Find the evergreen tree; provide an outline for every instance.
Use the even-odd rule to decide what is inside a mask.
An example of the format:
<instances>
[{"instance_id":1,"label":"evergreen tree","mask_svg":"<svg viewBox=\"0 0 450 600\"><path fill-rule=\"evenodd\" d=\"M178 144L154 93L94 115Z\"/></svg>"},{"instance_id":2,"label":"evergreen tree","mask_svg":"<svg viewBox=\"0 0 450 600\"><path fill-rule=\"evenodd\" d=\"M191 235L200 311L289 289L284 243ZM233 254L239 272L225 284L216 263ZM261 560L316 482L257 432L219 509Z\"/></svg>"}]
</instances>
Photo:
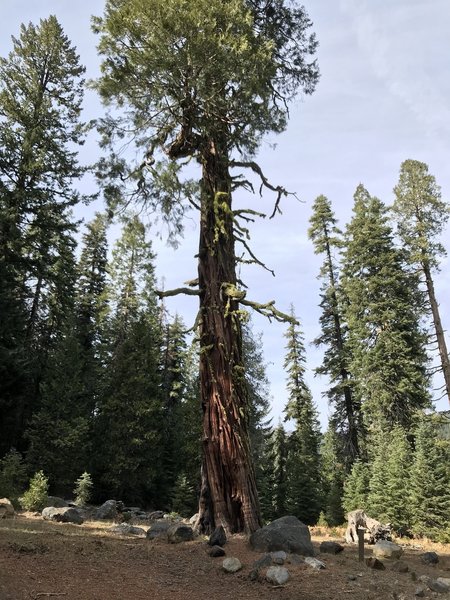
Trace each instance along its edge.
<instances>
[{"instance_id":1,"label":"evergreen tree","mask_svg":"<svg viewBox=\"0 0 450 600\"><path fill-rule=\"evenodd\" d=\"M272 510L267 512L267 519L271 520L288 514L287 503L288 482L287 481L287 454L288 452L286 431L280 422L275 429L272 436L273 456L273 470L272 477L273 483Z\"/></svg>"},{"instance_id":2,"label":"evergreen tree","mask_svg":"<svg viewBox=\"0 0 450 600\"><path fill-rule=\"evenodd\" d=\"M325 393L334 408L332 421L341 434L339 438L343 444L339 454L344 458L347 471L351 468L353 461L360 456L360 440L363 436L360 408L360 404L354 393L352 380L349 370L349 351L347 341L347 329L345 325L339 300L338 264L335 253L343 247L342 234L338 227L330 202L325 196L321 195L314 202L308 235L313 242L315 253L325 255L324 263L320 271L319 277L322 281L321 302L322 314L320 318L322 333L314 342L317 346L325 345L326 349L323 363L315 372L328 375L333 386Z\"/></svg>"},{"instance_id":3,"label":"evergreen tree","mask_svg":"<svg viewBox=\"0 0 450 600\"><path fill-rule=\"evenodd\" d=\"M390 432L389 441L389 453L386 466L388 479L385 494L385 512L387 520L393 527L393 529L401 533L409 530L411 521L410 506L407 500L407 492L410 488L410 479L412 447L408 440L406 431L401 426L397 426Z\"/></svg>"},{"instance_id":4,"label":"evergreen tree","mask_svg":"<svg viewBox=\"0 0 450 600\"><path fill-rule=\"evenodd\" d=\"M358 458L353 464L351 472L347 477L344 484L344 490L342 503L345 513L347 513L357 509L367 510L368 504L369 480L370 478L369 465Z\"/></svg>"},{"instance_id":5,"label":"evergreen tree","mask_svg":"<svg viewBox=\"0 0 450 600\"><path fill-rule=\"evenodd\" d=\"M426 370L425 335L420 325L421 301L417 277L405 268L404 252L394 247L393 236L384 205L376 198L370 196L363 186L359 185L356 191L353 217L347 228L341 283L345 297L345 316L349 329L349 342L351 357L350 369L355 379L355 390L362 405L368 427L381 427L384 422L389 429L396 424L409 428L416 410L429 405L428 380Z\"/></svg>"},{"instance_id":6,"label":"evergreen tree","mask_svg":"<svg viewBox=\"0 0 450 600\"><path fill-rule=\"evenodd\" d=\"M4 416L0 433L3 450L12 444L24 447L23 432L37 402L40 377L50 347L58 335L71 295L74 278L74 223L69 209L80 200L72 185L85 171L78 163L76 146L83 143L85 130L80 120L84 68L79 63L79 58L55 17L51 16L38 24L21 25L19 38L12 38L13 48L8 57L0 59L0 292L1 372L7 372L5 379L1 378L1 411Z\"/></svg>"},{"instance_id":7,"label":"evergreen tree","mask_svg":"<svg viewBox=\"0 0 450 600\"><path fill-rule=\"evenodd\" d=\"M341 525L345 520L342 504L343 491L346 472L346 467L345 463L342 459L341 454L343 445L332 421L331 421L324 435L320 449L322 472L323 500L323 511L325 520L329 526Z\"/></svg>"},{"instance_id":8,"label":"evergreen tree","mask_svg":"<svg viewBox=\"0 0 450 600\"><path fill-rule=\"evenodd\" d=\"M109 295L112 312L109 325L108 342L109 350L105 367L106 372L95 416L94 438L96 443L91 472L96 486L97 495L102 498L114 496L133 503L156 503L158 499L158 483L161 478L162 438L163 421L160 374L160 358L161 336L154 287L153 256L150 243L145 240L145 228L137 217L130 217L124 226L121 238L116 242L110 267Z\"/></svg>"},{"instance_id":9,"label":"evergreen tree","mask_svg":"<svg viewBox=\"0 0 450 600\"><path fill-rule=\"evenodd\" d=\"M163 435L162 480L159 486L162 506L170 505L170 499L174 494L174 488L181 484L184 490L178 490L176 498L177 502L186 506L186 501L181 502L181 493L193 492L193 483L188 480L184 471L185 462L183 437L186 425L183 421L183 403L187 401L188 379L189 374L186 363L188 359L185 327L181 318L177 314L173 321L166 324L164 338L162 346L162 398L163 420Z\"/></svg>"},{"instance_id":10,"label":"evergreen tree","mask_svg":"<svg viewBox=\"0 0 450 600\"><path fill-rule=\"evenodd\" d=\"M287 386L289 397L285 409L286 420L293 420L296 429L289 435L287 465L286 469L288 478L287 501L287 508L290 514L296 515L299 519L307 524L312 524L316 522L322 507L321 500L321 474L319 448L320 444L320 430L316 408L313 403L311 393L304 379L305 367L305 351L302 334L294 323L288 327L287 335L287 352L284 365L288 377ZM294 311L292 306L291 315L294 319Z\"/></svg>"},{"instance_id":11,"label":"evergreen tree","mask_svg":"<svg viewBox=\"0 0 450 600\"><path fill-rule=\"evenodd\" d=\"M240 177L243 169L250 169L261 175L260 167L248 158L254 155L264 134L284 130L287 123L287 102L301 90L311 94L319 77L315 61L308 62L317 45L315 37L309 33L311 23L303 7L283 0L275 0L268 6L265 0L195 0L188 3L177 0L107 0L104 18L94 19L94 30L101 35L99 49L104 58L98 88L105 103L120 108L118 118L109 117L103 122L104 143L112 145L111 158L100 165L99 171L106 182L109 200L114 204L131 194L153 208L160 207L166 220L176 232L186 207L181 200L185 198L200 212L198 279L190 288L178 289L177 293L198 294L200 303L200 383L204 430L204 454L198 526L204 533L222 524L228 532L253 531L261 525L247 427L248 401L243 369L242 338L239 304L244 302L269 315L284 318L270 303L264 305L246 300L244 290L238 289L236 241L244 246L251 263L256 259L247 244L248 211L232 210L232 191L239 186L248 186L247 177ZM112 146L118 133L121 138L126 130L132 132L131 137L136 146L137 164L126 164ZM199 185L191 181L182 183L185 158L195 158L202 170ZM278 193L274 214L285 189L271 185L263 175L262 183ZM125 186L125 182L136 185L134 189Z\"/></svg>"},{"instance_id":12,"label":"evergreen tree","mask_svg":"<svg viewBox=\"0 0 450 600\"><path fill-rule=\"evenodd\" d=\"M83 384L85 362L82 348L77 337L73 318L68 317L66 327L50 355L40 388L40 407L34 414L27 429L27 438L29 446L27 454L27 463L32 471L42 470L46 473L53 493L64 495L71 493L74 481L81 471L86 470L91 452L91 424L92 415L86 409L86 401Z\"/></svg>"},{"instance_id":13,"label":"evergreen tree","mask_svg":"<svg viewBox=\"0 0 450 600\"><path fill-rule=\"evenodd\" d=\"M369 460L370 468L369 489L367 499L367 508L368 514L382 522L388 522L387 512L388 508L386 500L386 490L389 482L388 461L390 452L389 443L389 432L386 430L372 434L370 439L371 449Z\"/></svg>"},{"instance_id":14,"label":"evergreen tree","mask_svg":"<svg viewBox=\"0 0 450 600\"><path fill-rule=\"evenodd\" d=\"M411 495L412 529L416 534L434 537L447 528L449 523L450 507L450 446L447 440L439 439L437 425L432 416L423 415L416 434L414 459L411 471Z\"/></svg>"},{"instance_id":15,"label":"evergreen tree","mask_svg":"<svg viewBox=\"0 0 450 600\"><path fill-rule=\"evenodd\" d=\"M269 440L271 434L270 421L268 415L270 408L270 399L269 382L267 376L263 353L262 335L255 335L252 330L251 322L247 322L243 327L243 352L245 375L248 389L249 407L249 433L259 497L265 496L270 483L270 478L266 463Z\"/></svg>"},{"instance_id":16,"label":"evergreen tree","mask_svg":"<svg viewBox=\"0 0 450 600\"><path fill-rule=\"evenodd\" d=\"M409 252L409 258L413 266L420 269L424 275L429 306L431 310L437 341L447 397L450 403L450 362L445 337L434 287L433 272L438 270L440 258L446 255L446 251L439 241L439 237L444 230L450 215L450 203L442 201L440 189L434 178L428 171L428 166L424 163L413 160L406 160L401 165L399 181L394 191L396 197L393 207L394 213L397 218L399 234L403 243Z\"/></svg>"}]
</instances>

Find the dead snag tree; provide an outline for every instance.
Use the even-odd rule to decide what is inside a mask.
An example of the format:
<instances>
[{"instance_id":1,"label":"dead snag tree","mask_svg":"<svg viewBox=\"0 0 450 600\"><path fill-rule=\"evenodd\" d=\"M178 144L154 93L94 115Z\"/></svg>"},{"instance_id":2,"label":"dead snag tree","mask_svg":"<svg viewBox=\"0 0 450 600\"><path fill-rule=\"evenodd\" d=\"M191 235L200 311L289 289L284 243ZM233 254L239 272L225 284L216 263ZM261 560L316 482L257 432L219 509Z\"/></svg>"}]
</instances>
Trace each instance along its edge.
<instances>
[{"instance_id":1,"label":"dead snag tree","mask_svg":"<svg viewBox=\"0 0 450 600\"><path fill-rule=\"evenodd\" d=\"M93 20L93 28L100 36L99 51L102 56L102 75L96 85L109 112L101 124L104 147L110 147L109 156L100 162L98 170L110 205L133 200L145 203L148 209L158 210L173 234L179 232L184 211L192 206L200 213L200 236L198 258L198 278L184 287L163 294L187 293L199 295L200 368L204 455L198 528L205 533L222 524L228 532L253 531L261 525L255 480L249 449L247 396L243 374L240 304L248 305L272 318L284 319L272 303L258 304L247 300L235 273L238 260L260 263L248 246L248 224L261 214L252 210L233 210L232 193L238 187L253 188L243 173L246 167L261 178L261 185L276 192L275 213L285 189L271 185L253 159L264 133L284 131L287 121L287 103L300 91L312 94L319 75L313 56L317 43L309 30L312 24L302 6L283 0L107 0L104 15ZM185 165L192 159L201 166L200 183L188 177L193 170ZM236 241L242 246L245 257L237 257Z\"/></svg>"}]
</instances>

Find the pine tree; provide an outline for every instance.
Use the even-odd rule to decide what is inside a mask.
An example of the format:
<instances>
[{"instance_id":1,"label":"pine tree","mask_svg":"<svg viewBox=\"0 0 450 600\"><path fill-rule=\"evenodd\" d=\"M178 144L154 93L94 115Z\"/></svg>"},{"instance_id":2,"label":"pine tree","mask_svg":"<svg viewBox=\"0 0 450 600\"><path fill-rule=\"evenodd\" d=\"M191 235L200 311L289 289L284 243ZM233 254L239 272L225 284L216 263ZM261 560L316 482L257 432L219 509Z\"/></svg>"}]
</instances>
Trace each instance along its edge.
<instances>
[{"instance_id":1,"label":"pine tree","mask_svg":"<svg viewBox=\"0 0 450 600\"><path fill-rule=\"evenodd\" d=\"M333 423L334 422L330 422L328 428L323 437L320 449L322 471L323 503L323 511L325 520L329 526L341 525L345 519L342 504L346 466L341 454L343 445Z\"/></svg>"},{"instance_id":2,"label":"pine tree","mask_svg":"<svg viewBox=\"0 0 450 600\"><path fill-rule=\"evenodd\" d=\"M333 386L325 393L334 409L332 420L334 425L342 434L338 437L342 443L340 454L344 458L346 470L349 471L354 460L360 456L360 442L363 435L363 429L359 402L354 394L352 378L349 369L349 350L347 342L347 330L339 300L340 293L338 277L338 263L335 253L340 251L343 245L341 232L337 226L337 222L332 210L331 204L325 196L321 195L314 202L308 235L313 242L315 254L325 254L325 259L318 278L322 279L321 304L322 314L320 318L322 333L314 342L317 346L326 345L323 363L315 372L328 375Z\"/></svg>"},{"instance_id":3,"label":"pine tree","mask_svg":"<svg viewBox=\"0 0 450 600\"><path fill-rule=\"evenodd\" d=\"M104 17L94 19L94 30L101 35L99 49L103 56L102 75L97 86L104 102L121 109L103 121L104 147L110 144L111 154L98 168L113 206L131 195L151 208L159 208L172 230L179 231L186 206L184 198L199 212L198 280L190 287L165 292L198 294L200 306L200 383L204 431L204 454L198 526L204 533L222 524L228 532L253 531L260 526L257 492L247 428L248 403L243 367L240 303L249 304L264 314L285 318L271 303L262 304L249 301L240 287L235 269L239 260L257 262L247 243L247 224L259 213L232 209L232 193L237 187L248 186L248 177L241 177L247 168L259 175L264 186L276 191L275 213L285 189L270 184L252 159L264 134L284 130L287 123L287 103L299 90L312 94L318 78L316 62L310 59L318 44L309 31L311 23L303 7L282 0L278 0L268 9L265 0L194 0L188 3L177 0L122 0L107 0ZM130 139L136 148L137 164L128 164L118 154L112 143L126 131L132 132ZM201 167L199 182L184 181L183 163L193 157ZM242 260L235 248L235 242L242 244L246 257Z\"/></svg>"},{"instance_id":4,"label":"pine tree","mask_svg":"<svg viewBox=\"0 0 450 600\"><path fill-rule=\"evenodd\" d=\"M19 38L12 38L13 48L8 57L0 59L0 226L0 275L1 360L0 373L7 370L7 376L0 385L4 388L1 411L4 416L0 433L1 445L7 448L12 444L26 447L22 434L39 398L39 382L50 346L58 336L71 295L74 279L74 222L69 209L80 200L72 185L85 171L78 163L76 147L84 142L85 129L80 120L84 70L74 49L54 15L36 25L21 26Z\"/></svg>"},{"instance_id":5,"label":"pine tree","mask_svg":"<svg viewBox=\"0 0 450 600\"><path fill-rule=\"evenodd\" d=\"M160 373L160 358L161 336L155 291L153 262L154 258L150 243L146 241L145 228L137 217L131 217L125 223L121 238L116 241L109 270L111 278L108 291L112 313L109 322L108 343L109 351L106 358L105 371L100 398L97 406L94 427L95 450L91 469L97 495L102 498L113 496L134 503L156 504L158 500L158 483L161 479L162 438L163 420Z\"/></svg>"},{"instance_id":6,"label":"pine tree","mask_svg":"<svg viewBox=\"0 0 450 600\"><path fill-rule=\"evenodd\" d=\"M404 533L409 530L411 521L410 506L407 496L407 492L410 488L410 479L412 447L407 437L407 433L401 426L396 426L390 433L388 446L389 454L387 460L387 483L385 493L385 512L387 520L392 526L394 530L400 533Z\"/></svg>"},{"instance_id":7,"label":"pine tree","mask_svg":"<svg viewBox=\"0 0 450 600\"><path fill-rule=\"evenodd\" d=\"M280 422L273 432L272 438L273 456L273 469L272 478L273 482L272 510L268 512L267 519L271 520L288 514L287 505L287 493L288 489L287 474L287 454L288 452L286 431Z\"/></svg>"},{"instance_id":8,"label":"pine tree","mask_svg":"<svg viewBox=\"0 0 450 600\"><path fill-rule=\"evenodd\" d=\"M448 441L439 439L437 425L432 416L423 415L416 434L414 459L411 471L411 496L412 528L414 533L431 537L435 537L447 527L449 522L450 508L450 447Z\"/></svg>"},{"instance_id":9,"label":"pine tree","mask_svg":"<svg viewBox=\"0 0 450 600\"><path fill-rule=\"evenodd\" d=\"M354 215L347 228L341 283L345 298L344 311L349 330L348 340L351 352L350 369L355 380L355 390L363 408L367 427L381 426L383 422L390 428L396 424L409 428L416 410L429 405L428 380L426 369L427 359L425 348L426 337L420 324L421 300L417 277L406 269L403 251L394 247L393 236L384 205L376 198L370 196L363 186L359 185L355 194Z\"/></svg>"},{"instance_id":10,"label":"pine tree","mask_svg":"<svg viewBox=\"0 0 450 600\"><path fill-rule=\"evenodd\" d=\"M388 508L386 498L386 490L389 482L388 461L390 453L389 444L389 433L386 429L385 431L379 431L371 435L370 444L370 468L369 489L367 499L367 508L368 514L379 521L387 523L389 520L387 516Z\"/></svg>"},{"instance_id":11,"label":"pine tree","mask_svg":"<svg viewBox=\"0 0 450 600\"><path fill-rule=\"evenodd\" d=\"M245 379L247 383L249 403L249 434L259 497L267 495L267 489L270 485L270 476L265 464L266 460L271 432L270 421L268 415L270 408L270 392L263 352L262 334L254 335L250 321L243 326L243 354L245 373Z\"/></svg>"},{"instance_id":12,"label":"pine tree","mask_svg":"<svg viewBox=\"0 0 450 600\"><path fill-rule=\"evenodd\" d=\"M173 321L165 324L165 330L162 348L162 370L161 375L162 387L163 432L162 447L162 480L159 486L161 506L169 506L171 497L176 494L177 502L180 502L180 493L185 494L187 490L193 492L193 484L187 479L184 469L185 462L183 437L186 425L183 421L183 403L187 401L188 381L187 361L188 355L185 327L181 318L177 314ZM179 485L183 485L183 490L174 491Z\"/></svg>"},{"instance_id":13,"label":"pine tree","mask_svg":"<svg viewBox=\"0 0 450 600\"><path fill-rule=\"evenodd\" d=\"M446 251L439 241L439 237L444 230L450 215L450 203L442 201L440 189L433 176L429 174L427 164L414 160L406 160L401 165L399 181L394 191L396 197L393 207L393 211L397 218L398 230L402 241L409 252L409 258L413 266L420 268L424 276L429 306L431 310L437 341L447 397L450 403L450 362L445 337L434 287L433 272L438 270L440 258L446 255Z\"/></svg>"},{"instance_id":14,"label":"pine tree","mask_svg":"<svg viewBox=\"0 0 450 600\"><path fill-rule=\"evenodd\" d=\"M287 474L288 479L287 498L287 508L290 514L293 514L308 525L316 522L322 508L321 499L321 474L319 448L320 444L320 430L317 411L313 403L311 393L304 379L305 367L305 351L302 334L294 323L288 327L287 335L287 352L284 365L287 375L288 400L285 409L286 420L293 420L296 429L289 435L288 445ZM291 316L294 317L294 310L291 306Z\"/></svg>"},{"instance_id":15,"label":"pine tree","mask_svg":"<svg viewBox=\"0 0 450 600\"><path fill-rule=\"evenodd\" d=\"M345 513L347 513L357 509L367 510L368 504L368 498L370 473L368 464L359 459L357 459L354 463L351 471L345 480L343 498L342 503Z\"/></svg>"}]
</instances>

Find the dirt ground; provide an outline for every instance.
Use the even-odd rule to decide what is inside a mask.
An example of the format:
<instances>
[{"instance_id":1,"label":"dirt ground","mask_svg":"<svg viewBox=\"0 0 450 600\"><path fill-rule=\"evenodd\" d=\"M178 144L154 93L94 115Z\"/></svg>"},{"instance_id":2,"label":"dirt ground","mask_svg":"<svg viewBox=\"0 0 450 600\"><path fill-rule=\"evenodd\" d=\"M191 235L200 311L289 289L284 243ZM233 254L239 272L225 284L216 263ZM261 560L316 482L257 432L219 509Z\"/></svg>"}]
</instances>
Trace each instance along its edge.
<instances>
[{"instance_id":1,"label":"dirt ground","mask_svg":"<svg viewBox=\"0 0 450 600\"><path fill-rule=\"evenodd\" d=\"M317 571L306 565L286 565L292 577L285 586L275 587L264 580L264 569L260 581L252 581L249 576L253 563L262 555L250 550L244 537L234 536L225 547L227 557L236 556L243 564L243 569L235 574L226 574L222 569L223 558L208 557L206 538L174 545L161 540L114 536L105 530L110 524L87 522L81 526L52 523L28 516L19 515L13 519L0 519L0 600L36 600L45 598L67 600L230 600L341 600L345 599L378 600L413 600L418 587L424 584L416 579L422 575L428 575L434 579L438 577L450 577L450 546L418 542L405 548L402 561L408 565L410 572L400 573L393 570L393 561L385 560L386 570L376 571L359 562L356 547L345 546L345 550L339 555L319 554L319 545L325 538L343 542L337 531L333 538L321 531L311 530L317 558L326 563L326 569ZM436 567L421 563L420 554L430 550L436 551L441 559ZM432 598L438 595L426 588L425 597ZM440 599L450 598L450 594L439 594ZM371 549L366 547L366 556L371 556Z\"/></svg>"}]
</instances>

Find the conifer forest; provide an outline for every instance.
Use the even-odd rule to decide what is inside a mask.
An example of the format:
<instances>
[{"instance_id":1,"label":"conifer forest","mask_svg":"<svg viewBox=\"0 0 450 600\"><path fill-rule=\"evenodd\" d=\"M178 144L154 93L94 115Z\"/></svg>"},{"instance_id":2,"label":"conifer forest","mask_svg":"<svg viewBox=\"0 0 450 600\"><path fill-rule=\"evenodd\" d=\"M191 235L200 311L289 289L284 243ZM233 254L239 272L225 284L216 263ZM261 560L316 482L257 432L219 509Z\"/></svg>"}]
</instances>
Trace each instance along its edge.
<instances>
[{"instance_id":1,"label":"conifer forest","mask_svg":"<svg viewBox=\"0 0 450 600\"><path fill-rule=\"evenodd\" d=\"M134 505L197 517L197 529L205 534L222 524L228 532L250 532L280 516L295 515L306 524L342 525L349 511L359 508L398 531L450 543L450 411L433 410L435 373L443 382L438 394L450 400L450 369L446 330L436 290L446 252L444 236L450 210L429 165L407 157L399 164L393 202L385 203L360 184L354 190L352 215L347 223L339 223L333 205L340 200L320 195L307 207L302 204L299 225L320 261L319 336L306 340L296 297L285 314L275 302L256 299L241 278L240 264L269 269L252 250L251 235L262 217L276 217L291 191L269 179L257 161L263 137L289 128L289 103L300 94L311 102L320 76L314 27L304 6L284 0L106 0L103 14L92 19L101 71L98 79L88 82L77 50L54 15L12 31L11 52L0 58L0 497L9 497L18 508L31 481L43 480L50 494L73 498L75 488L87 480L92 504L112 498ZM162 289L154 272L159 260L152 244L157 231L182 248L183 223L187 215L198 224L197 276L176 289ZM279 422L270 417L271 395L264 354L264 338L251 322L254 312L285 325L284 410ZM317 402L305 378L311 346L321 351L322 361L315 373L325 378L329 417L326 431L321 431ZM168 296L191 296L199 307L196 322L188 323L167 308ZM95 120L83 121L85 90L95 90L103 105ZM251 193L259 190L273 199L273 215L259 213ZM87 138L98 139L97 161L87 165L82 152ZM232 199L248 197L247 209ZM79 219L84 207L91 217Z\"/></svg>"}]
</instances>

